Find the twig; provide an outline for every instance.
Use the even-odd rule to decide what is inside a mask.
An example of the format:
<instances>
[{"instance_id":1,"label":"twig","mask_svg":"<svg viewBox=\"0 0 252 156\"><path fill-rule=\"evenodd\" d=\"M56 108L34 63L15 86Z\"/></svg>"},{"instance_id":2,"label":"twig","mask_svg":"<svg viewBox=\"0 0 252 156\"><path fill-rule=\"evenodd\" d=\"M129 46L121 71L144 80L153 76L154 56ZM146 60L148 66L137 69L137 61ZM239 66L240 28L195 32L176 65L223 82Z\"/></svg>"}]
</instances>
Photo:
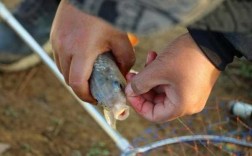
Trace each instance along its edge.
<instances>
[{"instance_id":1,"label":"twig","mask_svg":"<svg viewBox=\"0 0 252 156\"><path fill-rule=\"evenodd\" d=\"M26 87L27 85L37 72L38 70L38 68L32 68L26 75L24 79L17 89L16 92L18 94L22 92L23 92L23 91Z\"/></svg>"}]
</instances>

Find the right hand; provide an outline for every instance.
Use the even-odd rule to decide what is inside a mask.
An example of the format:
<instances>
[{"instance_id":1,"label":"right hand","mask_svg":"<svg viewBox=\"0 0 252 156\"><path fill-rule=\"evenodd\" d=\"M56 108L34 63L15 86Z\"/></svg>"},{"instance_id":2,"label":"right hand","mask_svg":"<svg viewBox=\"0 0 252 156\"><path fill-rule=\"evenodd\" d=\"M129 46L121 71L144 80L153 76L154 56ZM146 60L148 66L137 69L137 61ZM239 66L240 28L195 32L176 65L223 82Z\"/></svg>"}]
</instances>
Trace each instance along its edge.
<instances>
[{"instance_id":1,"label":"right hand","mask_svg":"<svg viewBox=\"0 0 252 156\"><path fill-rule=\"evenodd\" d=\"M137 74L130 73L126 76L129 82L125 90L128 100L137 113L149 121L158 122L165 122L185 115L189 115L200 112L204 107L211 91L220 73L220 72L208 59L197 45L188 32L187 34L181 36L173 42L161 53L157 57L156 53L152 52L148 54L145 68Z\"/></svg>"},{"instance_id":2,"label":"right hand","mask_svg":"<svg viewBox=\"0 0 252 156\"><path fill-rule=\"evenodd\" d=\"M102 20L93 16L84 13L73 6L65 0L62 0L59 7L55 18L53 24L50 37L53 49L56 63L59 69L63 75L67 84L69 84L78 97L85 101L90 102L95 102L94 98L91 96L89 86L89 79L91 75L94 63L98 55L111 50L115 58L116 62L124 76L125 76L134 63L135 59L133 49L126 33L121 32Z\"/></svg>"}]
</instances>

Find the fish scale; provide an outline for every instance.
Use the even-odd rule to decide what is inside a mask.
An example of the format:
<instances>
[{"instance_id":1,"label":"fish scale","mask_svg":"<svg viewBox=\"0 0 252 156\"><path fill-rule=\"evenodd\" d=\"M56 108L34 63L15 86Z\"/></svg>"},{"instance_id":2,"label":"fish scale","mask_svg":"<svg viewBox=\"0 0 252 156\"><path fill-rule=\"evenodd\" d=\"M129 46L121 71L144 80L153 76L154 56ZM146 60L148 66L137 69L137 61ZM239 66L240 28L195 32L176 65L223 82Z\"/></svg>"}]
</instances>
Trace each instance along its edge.
<instances>
[{"instance_id":1,"label":"fish scale","mask_svg":"<svg viewBox=\"0 0 252 156\"><path fill-rule=\"evenodd\" d=\"M124 91L124 89L126 85L126 81L115 62L113 56L111 52L107 52L98 56L94 64L93 69L90 80L90 88L92 96L98 101L98 104L102 106L104 110L104 114L105 118L109 125L113 127L114 128L116 128L116 120L125 120L129 115L129 109Z\"/></svg>"}]
</instances>

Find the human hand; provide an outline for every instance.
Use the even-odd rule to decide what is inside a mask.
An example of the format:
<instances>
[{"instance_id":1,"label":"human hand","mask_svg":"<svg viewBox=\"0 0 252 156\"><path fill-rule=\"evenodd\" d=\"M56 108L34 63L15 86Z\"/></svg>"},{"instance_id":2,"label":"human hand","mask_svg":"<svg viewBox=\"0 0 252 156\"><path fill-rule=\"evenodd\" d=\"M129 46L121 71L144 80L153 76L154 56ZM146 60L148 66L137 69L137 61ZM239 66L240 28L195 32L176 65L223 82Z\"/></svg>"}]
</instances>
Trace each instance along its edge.
<instances>
[{"instance_id":1,"label":"human hand","mask_svg":"<svg viewBox=\"0 0 252 156\"><path fill-rule=\"evenodd\" d=\"M127 75L127 79L129 82L125 90L128 100L136 112L148 120L155 122L162 122L174 119L181 116L193 114L199 112L203 109L211 91L220 73L215 67L204 55L193 40L189 34L185 34L177 39L164 50L164 52L157 56L156 52L151 52L148 54L145 68L137 74L133 74L131 73Z\"/></svg>"},{"instance_id":2,"label":"human hand","mask_svg":"<svg viewBox=\"0 0 252 156\"><path fill-rule=\"evenodd\" d=\"M90 102L96 102L93 98L90 93L88 81L92 72L93 65L98 55L104 52L111 51L115 58L117 64L123 75L127 75L126 74L134 63L135 59L133 49L130 43L126 33L121 32L110 25L104 21L95 17L84 13L76 8L70 4L66 0L62 0L57 12L52 28L51 33L51 41L56 63L59 69L63 75L67 84L69 84L73 90L79 97L85 101Z\"/></svg>"}]
</instances>

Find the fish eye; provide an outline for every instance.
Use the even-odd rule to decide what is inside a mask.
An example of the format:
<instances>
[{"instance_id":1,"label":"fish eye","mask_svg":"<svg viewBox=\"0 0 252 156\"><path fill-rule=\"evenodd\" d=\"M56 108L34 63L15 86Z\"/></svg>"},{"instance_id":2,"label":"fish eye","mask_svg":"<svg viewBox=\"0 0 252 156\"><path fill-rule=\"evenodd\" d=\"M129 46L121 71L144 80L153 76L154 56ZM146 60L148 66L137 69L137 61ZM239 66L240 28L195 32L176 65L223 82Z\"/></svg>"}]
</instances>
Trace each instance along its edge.
<instances>
[{"instance_id":1,"label":"fish eye","mask_svg":"<svg viewBox=\"0 0 252 156\"><path fill-rule=\"evenodd\" d=\"M118 81L113 81L113 83L112 84L115 89L117 88L119 90L124 90L125 88L125 86L121 83Z\"/></svg>"},{"instance_id":2,"label":"fish eye","mask_svg":"<svg viewBox=\"0 0 252 156\"><path fill-rule=\"evenodd\" d=\"M113 86L115 87L119 87L120 85L121 84L117 81L113 81Z\"/></svg>"}]
</instances>

